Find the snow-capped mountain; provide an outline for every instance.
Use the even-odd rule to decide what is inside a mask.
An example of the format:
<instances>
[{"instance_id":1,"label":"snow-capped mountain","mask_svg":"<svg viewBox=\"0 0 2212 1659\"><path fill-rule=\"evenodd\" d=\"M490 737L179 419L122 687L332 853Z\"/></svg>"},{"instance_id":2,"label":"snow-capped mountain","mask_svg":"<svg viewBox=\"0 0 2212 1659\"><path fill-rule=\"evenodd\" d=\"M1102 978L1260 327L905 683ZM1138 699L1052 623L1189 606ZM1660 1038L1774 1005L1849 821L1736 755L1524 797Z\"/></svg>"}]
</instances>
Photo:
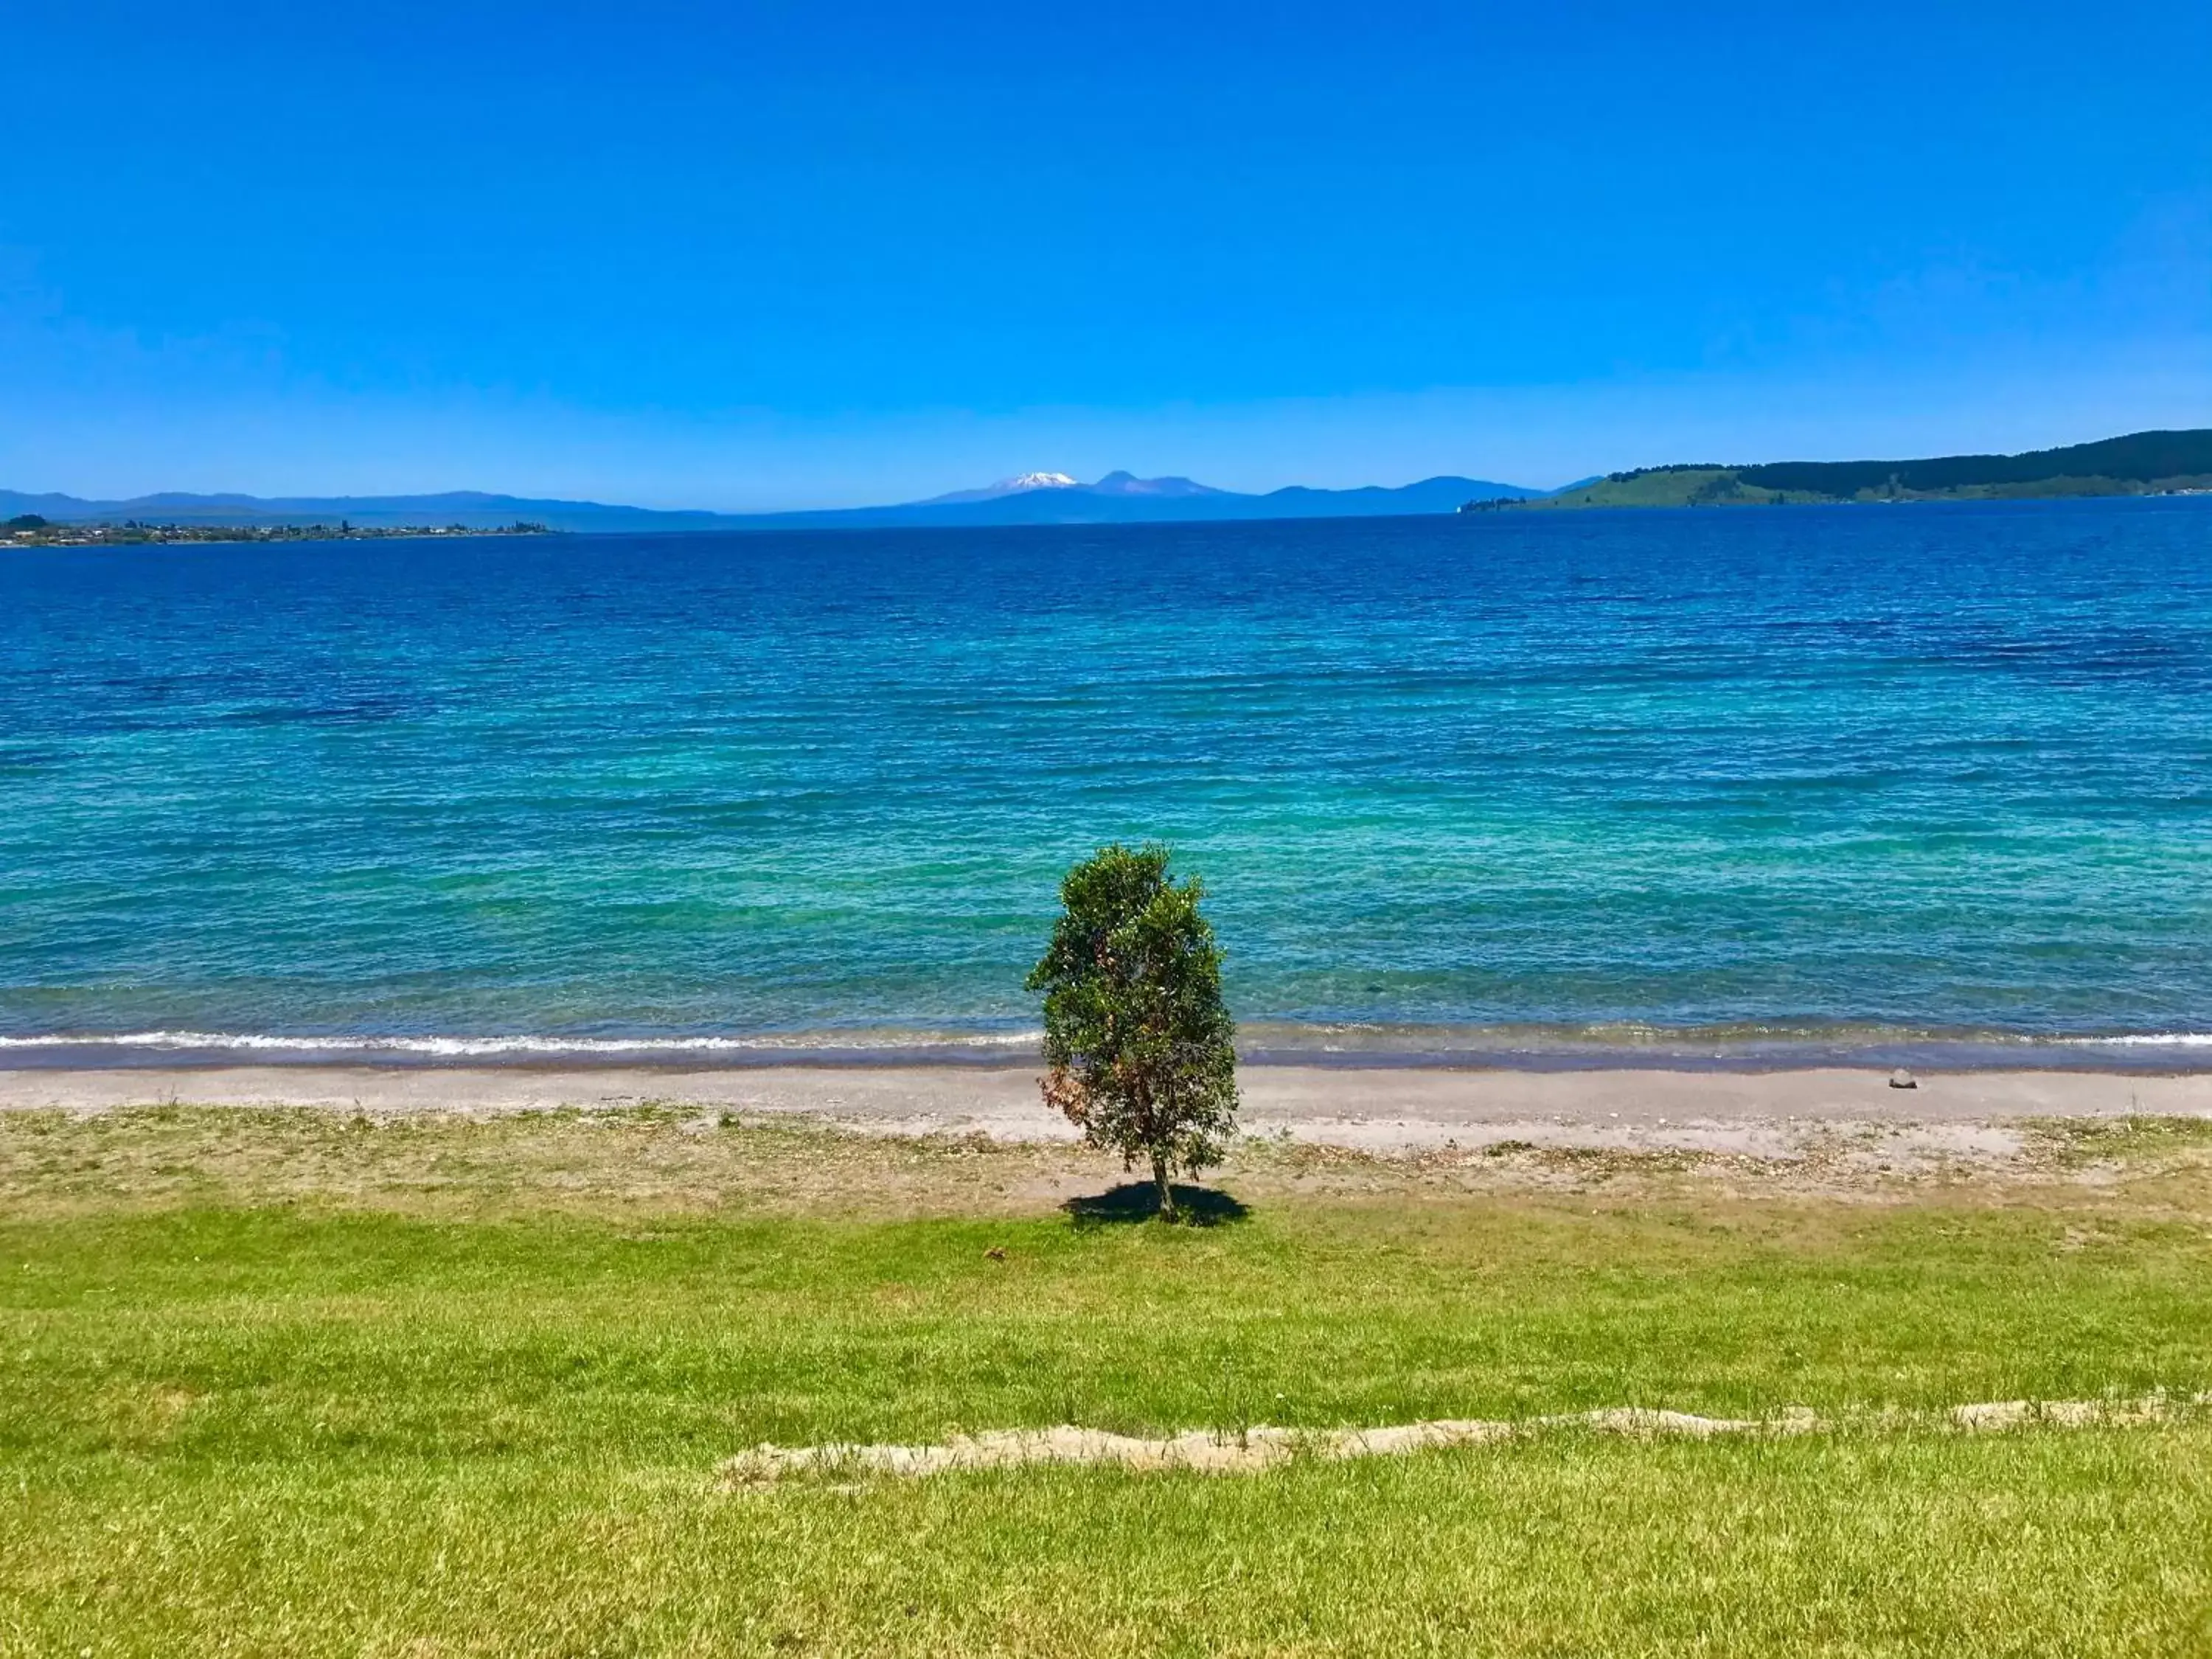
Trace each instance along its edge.
<instances>
[{"instance_id":1,"label":"snow-capped mountain","mask_svg":"<svg viewBox=\"0 0 2212 1659\"><path fill-rule=\"evenodd\" d=\"M913 504L919 506L958 505L994 500L1036 490L1084 489L1078 480L1065 472L1042 471L1027 472L1000 481L988 486L949 493Z\"/></svg>"},{"instance_id":2,"label":"snow-capped mountain","mask_svg":"<svg viewBox=\"0 0 2212 1659\"><path fill-rule=\"evenodd\" d=\"M1064 472L1039 471L1024 473L982 488L953 492L909 505L915 507L948 507L986 502L1039 492L1067 492L1075 496L1140 497L1163 500L1224 495L1228 493L1182 477L1139 477L1126 471L1115 471L1088 484Z\"/></svg>"}]
</instances>

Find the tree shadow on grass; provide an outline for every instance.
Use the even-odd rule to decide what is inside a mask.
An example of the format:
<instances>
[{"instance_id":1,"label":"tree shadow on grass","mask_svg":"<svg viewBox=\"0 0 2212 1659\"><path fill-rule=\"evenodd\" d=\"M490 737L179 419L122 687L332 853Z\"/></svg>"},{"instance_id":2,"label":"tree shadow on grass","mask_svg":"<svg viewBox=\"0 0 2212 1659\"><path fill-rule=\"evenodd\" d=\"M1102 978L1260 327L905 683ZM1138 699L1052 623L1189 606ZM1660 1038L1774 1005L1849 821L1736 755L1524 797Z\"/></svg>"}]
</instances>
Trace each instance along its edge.
<instances>
[{"instance_id":1,"label":"tree shadow on grass","mask_svg":"<svg viewBox=\"0 0 2212 1659\"><path fill-rule=\"evenodd\" d=\"M1081 1227L1142 1222L1156 1218L1159 1213L1158 1189L1151 1182L1129 1182L1106 1192L1070 1199L1059 1206ZM1176 1219L1182 1224L1205 1227L1242 1222L1250 1214L1249 1206L1218 1189L1176 1183L1173 1188L1176 1209Z\"/></svg>"}]
</instances>

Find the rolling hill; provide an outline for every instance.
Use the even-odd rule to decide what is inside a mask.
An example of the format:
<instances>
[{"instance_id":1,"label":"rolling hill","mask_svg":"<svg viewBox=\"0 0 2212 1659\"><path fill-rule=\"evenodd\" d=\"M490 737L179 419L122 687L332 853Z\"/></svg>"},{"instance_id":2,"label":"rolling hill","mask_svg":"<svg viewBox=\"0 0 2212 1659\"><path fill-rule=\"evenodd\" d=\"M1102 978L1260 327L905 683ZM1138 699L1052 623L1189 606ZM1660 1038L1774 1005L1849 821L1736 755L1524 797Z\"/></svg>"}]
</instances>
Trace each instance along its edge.
<instances>
[{"instance_id":1,"label":"rolling hill","mask_svg":"<svg viewBox=\"0 0 2212 1659\"><path fill-rule=\"evenodd\" d=\"M1619 472L1540 498L1503 502L1468 502L1466 510L1494 506L1556 509L1589 507L1735 506L2159 494L2212 489L2212 428L2146 432L2089 443L2010 455L1959 455L1905 460L1796 461L1750 465L1685 464Z\"/></svg>"}]
</instances>

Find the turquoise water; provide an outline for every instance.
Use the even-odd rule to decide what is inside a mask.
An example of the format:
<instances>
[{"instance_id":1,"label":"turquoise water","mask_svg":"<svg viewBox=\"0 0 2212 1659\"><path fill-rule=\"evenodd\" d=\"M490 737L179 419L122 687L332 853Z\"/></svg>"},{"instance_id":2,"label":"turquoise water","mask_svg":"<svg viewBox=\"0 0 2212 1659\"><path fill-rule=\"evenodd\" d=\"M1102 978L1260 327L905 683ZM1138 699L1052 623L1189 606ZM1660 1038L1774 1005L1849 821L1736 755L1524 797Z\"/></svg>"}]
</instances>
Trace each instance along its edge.
<instances>
[{"instance_id":1,"label":"turquoise water","mask_svg":"<svg viewBox=\"0 0 2212 1659\"><path fill-rule=\"evenodd\" d=\"M2071 503L1523 515L1392 521L11 551L0 562L0 1056L17 1064L276 1042L269 1054L635 1053L775 1054L792 1048L995 1053L1035 1024L1021 978L1042 944L1060 868L1108 837L1164 837L1206 881L1251 1050L1547 1057L2006 1052L2032 1041L2066 1054L2184 1064L2212 1012L2212 500Z\"/></svg>"}]
</instances>

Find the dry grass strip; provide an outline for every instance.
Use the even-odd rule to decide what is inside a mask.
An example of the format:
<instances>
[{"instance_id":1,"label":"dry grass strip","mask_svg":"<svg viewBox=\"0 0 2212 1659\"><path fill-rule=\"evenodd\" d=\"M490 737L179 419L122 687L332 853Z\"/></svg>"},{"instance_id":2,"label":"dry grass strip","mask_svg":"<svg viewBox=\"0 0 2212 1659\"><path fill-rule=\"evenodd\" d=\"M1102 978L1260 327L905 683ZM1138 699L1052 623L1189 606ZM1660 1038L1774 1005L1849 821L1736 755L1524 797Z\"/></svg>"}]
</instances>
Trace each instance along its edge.
<instances>
[{"instance_id":1,"label":"dry grass strip","mask_svg":"<svg viewBox=\"0 0 2212 1659\"><path fill-rule=\"evenodd\" d=\"M1300 1457L1335 1461L1496 1443L1566 1429L1644 1438L1805 1434L1855 1425L1882 1428L1924 1427L1972 1433L2019 1429L2140 1426L2167 1422L2212 1404L2212 1392L2178 1398L2160 1394L2130 1400L1989 1401L1961 1405L1936 1413L1886 1412L1829 1419L1798 1407L1764 1419L1727 1419L1638 1407L1613 1407L1519 1420L1441 1419L1377 1427L1317 1430L1261 1425L1235 1431L1191 1430L1153 1439L1073 1426L987 1431L931 1445L831 1443L793 1448L763 1444L729 1458L720 1467L723 1484L731 1488L765 1484L798 1474L920 1476L947 1472L1004 1469L1043 1464L1114 1466L1136 1471L1179 1470L1223 1474L1259 1473Z\"/></svg>"}]
</instances>

